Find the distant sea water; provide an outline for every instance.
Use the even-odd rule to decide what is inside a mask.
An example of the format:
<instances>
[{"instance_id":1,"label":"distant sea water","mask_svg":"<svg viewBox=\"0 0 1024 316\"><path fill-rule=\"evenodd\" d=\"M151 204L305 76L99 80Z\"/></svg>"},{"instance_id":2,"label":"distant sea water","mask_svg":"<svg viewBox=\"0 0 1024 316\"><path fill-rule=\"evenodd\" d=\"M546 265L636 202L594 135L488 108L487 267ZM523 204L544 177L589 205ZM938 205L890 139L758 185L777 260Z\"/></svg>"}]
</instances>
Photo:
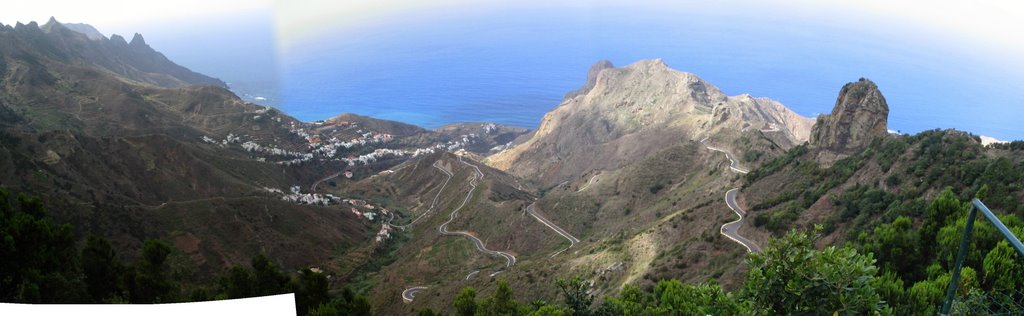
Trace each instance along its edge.
<instances>
[{"instance_id":1,"label":"distant sea water","mask_svg":"<svg viewBox=\"0 0 1024 316\"><path fill-rule=\"evenodd\" d=\"M236 81L230 81L226 82L231 91L245 101L257 104L280 108L281 104L278 94L278 82L271 80L252 80L250 81L238 80Z\"/></svg>"},{"instance_id":2,"label":"distant sea water","mask_svg":"<svg viewBox=\"0 0 1024 316\"><path fill-rule=\"evenodd\" d=\"M306 122L348 112L435 128L449 123L487 121L535 129L543 115L558 105L565 93L583 85L589 65L604 58L621 67L641 59L662 58L671 68L696 74L731 95L746 93L777 100L806 117L830 112L841 85L865 77L876 81L891 106L889 128L908 134L935 128L955 128L1002 139L1024 139L1018 120L1024 117L1024 89L1012 89L1020 75L982 60L947 51L926 39L908 38L886 33L865 33L861 30L807 25L798 21L730 18L642 11L593 12L589 11L552 12L524 10L482 13L376 24L329 34L289 47L280 59L280 108Z\"/></svg>"}]
</instances>

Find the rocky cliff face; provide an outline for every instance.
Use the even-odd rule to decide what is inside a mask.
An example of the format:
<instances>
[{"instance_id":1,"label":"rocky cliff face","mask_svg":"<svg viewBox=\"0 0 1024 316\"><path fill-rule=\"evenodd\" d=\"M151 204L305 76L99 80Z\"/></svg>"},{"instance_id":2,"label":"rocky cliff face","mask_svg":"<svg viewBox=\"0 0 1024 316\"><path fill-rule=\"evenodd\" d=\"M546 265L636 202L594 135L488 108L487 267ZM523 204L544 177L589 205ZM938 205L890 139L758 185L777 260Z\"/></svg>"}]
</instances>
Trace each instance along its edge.
<instances>
[{"instance_id":1,"label":"rocky cliff face","mask_svg":"<svg viewBox=\"0 0 1024 316\"><path fill-rule=\"evenodd\" d=\"M512 148L491 156L486 161L492 166L529 179L535 179L544 187L576 178L591 171L617 169L683 141L695 141L707 136L724 137L723 143L745 131L775 127L793 144L805 142L812 120L800 116L772 100L744 95L730 97L696 75L673 70L659 59L639 61L623 68L611 68L610 63L600 62L591 68L587 83L579 90L568 94L566 99L544 117L538 129L530 139Z\"/></svg>"},{"instance_id":2,"label":"rocky cliff face","mask_svg":"<svg viewBox=\"0 0 1024 316\"><path fill-rule=\"evenodd\" d=\"M106 37L91 25L82 23L63 23L62 25L70 30L78 32L83 34L87 36L91 40L99 40L106 39Z\"/></svg>"},{"instance_id":3,"label":"rocky cliff face","mask_svg":"<svg viewBox=\"0 0 1024 316\"><path fill-rule=\"evenodd\" d=\"M577 96L583 95L589 92L596 84L597 78L600 72L606 69L614 68L614 65L609 61L605 60L601 60L594 64L588 71L587 76L587 80L583 87L577 90L570 92L565 95L564 100L572 99Z\"/></svg>"},{"instance_id":4,"label":"rocky cliff face","mask_svg":"<svg viewBox=\"0 0 1024 316\"><path fill-rule=\"evenodd\" d=\"M843 86L840 92L834 108L831 114L819 116L812 130L810 142L812 146L833 152L837 154L848 154L863 149L875 138L885 136L887 132L887 118L889 109L885 99L876 85L872 81L861 78L858 82L849 83Z\"/></svg>"},{"instance_id":5,"label":"rocky cliff face","mask_svg":"<svg viewBox=\"0 0 1024 316\"><path fill-rule=\"evenodd\" d=\"M49 63L83 65L97 68L116 75L125 82L165 88L175 88L193 85L209 85L227 88L226 84L220 80L197 73L173 62L149 46L139 34L135 34L130 43L118 35L111 35L109 40L92 27L79 25L69 28L52 18L46 24L40 25L35 22L27 24L18 23L13 27L0 24L0 42L5 43L0 49L0 59L26 64L30 67L38 67ZM0 66L6 64L0 61Z\"/></svg>"}]
</instances>

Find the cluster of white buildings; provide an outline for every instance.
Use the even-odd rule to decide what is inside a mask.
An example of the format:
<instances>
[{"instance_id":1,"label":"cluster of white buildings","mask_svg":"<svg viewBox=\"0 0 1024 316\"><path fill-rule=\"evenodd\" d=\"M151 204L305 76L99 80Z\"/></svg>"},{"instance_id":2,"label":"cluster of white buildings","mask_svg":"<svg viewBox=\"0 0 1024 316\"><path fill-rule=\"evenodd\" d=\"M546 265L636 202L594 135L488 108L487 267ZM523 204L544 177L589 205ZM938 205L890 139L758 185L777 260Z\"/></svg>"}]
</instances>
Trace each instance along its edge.
<instances>
[{"instance_id":1,"label":"cluster of white buildings","mask_svg":"<svg viewBox=\"0 0 1024 316\"><path fill-rule=\"evenodd\" d=\"M248 152L285 158L275 163L286 165L300 164L318 158L341 160L350 166L354 166L358 164L367 165L389 156L406 156L415 157L434 153L441 150L454 151L467 146L476 141L479 136L475 133L464 135L454 140L424 148L404 149L379 148L367 154L337 158L338 151L343 148L347 149L358 146L391 142L395 136L387 133L379 133L360 129L356 131L360 136L347 141L343 141L335 137L325 141L321 139L321 135L312 135L292 121L290 131L306 140L311 149L308 153L279 148L273 145L268 146L262 145L252 140L243 141L241 136L229 134L224 139L219 141L208 136L201 136L201 141L223 147L238 143L242 149ZM493 123L483 124L481 129L484 134L492 133L497 130L497 125ZM252 112L256 114L267 113L271 108L267 107ZM495 147L491 150L504 150L512 145L508 144ZM257 161L266 161L268 157L257 157ZM357 125L342 122L351 128ZM315 201L310 198L302 198L303 201ZM322 125L323 123L313 125Z\"/></svg>"},{"instance_id":2,"label":"cluster of white buildings","mask_svg":"<svg viewBox=\"0 0 1024 316\"><path fill-rule=\"evenodd\" d=\"M503 145L499 145L494 147L489 150L491 151L500 152L508 149L512 147L513 147L513 142L509 142Z\"/></svg>"},{"instance_id":3,"label":"cluster of white buildings","mask_svg":"<svg viewBox=\"0 0 1024 316\"><path fill-rule=\"evenodd\" d=\"M223 140L219 141L205 135L201 137L201 140L206 143L213 144L217 145L221 147L226 147L230 144L239 142L241 140L240 136L229 133Z\"/></svg>"},{"instance_id":4,"label":"cluster of white buildings","mask_svg":"<svg viewBox=\"0 0 1024 316\"><path fill-rule=\"evenodd\" d=\"M264 188L265 191L282 195L282 200L298 204L316 205L320 205L324 206L328 205L341 203L342 199L338 197L328 194L305 193L301 193L301 188L298 186L294 186L289 189L290 193L286 193L281 190L273 188Z\"/></svg>"},{"instance_id":5,"label":"cluster of white buildings","mask_svg":"<svg viewBox=\"0 0 1024 316\"><path fill-rule=\"evenodd\" d=\"M489 134L496 130L497 130L497 125L494 123L488 123L482 126L484 134Z\"/></svg>"},{"instance_id":6,"label":"cluster of white buildings","mask_svg":"<svg viewBox=\"0 0 1024 316\"><path fill-rule=\"evenodd\" d=\"M341 159L350 166L354 166L358 163L365 165L376 161L381 158L388 156L406 156L415 157L434 153L441 150L453 151L457 149L462 148L476 140L478 136L475 134L462 135L461 140L451 141L424 148L410 149L400 150L402 149L392 149L384 148L376 149L374 152L358 156L352 156Z\"/></svg>"}]
</instances>

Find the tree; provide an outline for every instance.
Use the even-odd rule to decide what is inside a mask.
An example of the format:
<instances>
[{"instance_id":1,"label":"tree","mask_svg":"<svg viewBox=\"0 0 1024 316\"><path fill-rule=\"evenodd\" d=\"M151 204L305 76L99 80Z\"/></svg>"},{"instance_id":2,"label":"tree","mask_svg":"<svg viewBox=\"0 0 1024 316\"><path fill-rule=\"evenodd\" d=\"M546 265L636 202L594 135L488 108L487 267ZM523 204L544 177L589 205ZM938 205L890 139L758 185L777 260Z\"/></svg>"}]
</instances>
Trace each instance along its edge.
<instances>
[{"instance_id":1,"label":"tree","mask_svg":"<svg viewBox=\"0 0 1024 316\"><path fill-rule=\"evenodd\" d=\"M298 315L306 315L308 311L330 301L330 296L328 292L329 288L327 278L321 273L311 271L308 269L303 269L299 277L298 287L296 293L296 306Z\"/></svg>"},{"instance_id":2,"label":"tree","mask_svg":"<svg viewBox=\"0 0 1024 316\"><path fill-rule=\"evenodd\" d=\"M255 292L255 279L251 272L244 268L236 265L229 269L220 279L221 287L221 299L236 299L240 298L253 297Z\"/></svg>"},{"instance_id":3,"label":"tree","mask_svg":"<svg viewBox=\"0 0 1024 316\"><path fill-rule=\"evenodd\" d=\"M424 308L426 309L421 309L418 313L419 316L441 316L442 314L436 312L429 308Z\"/></svg>"},{"instance_id":4,"label":"tree","mask_svg":"<svg viewBox=\"0 0 1024 316\"><path fill-rule=\"evenodd\" d=\"M597 315L639 315L644 312L648 305L654 303L649 299L649 295L645 294L641 289L633 285L626 285L620 293L619 297L611 297L606 299L600 308L596 312Z\"/></svg>"},{"instance_id":5,"label":"tree","mask_svg":"<svg viewBox=\"0 0 1024 316\"><path fill-rule=\"evenodd\" d=\"M340 312L334 305L330 304L322 304L314 308L309 310L306 316L330 316L345 315Z\"/></svg>"},{"instance_id":6,"label":"tree","mask_svg":"<svg viewBox=\"0 0 1024 316\"><path fill-rule=\"evenodd\" d=\"M925 211L925 218L920 237L920 246L925 252L929 252L933 247L935 241L940 229L946 225L954 214L959 215L968 213L969 204L961 203L951 189L947 187L932 202ZM922 253L925 257L929 257L935 253Z\"/></svg>"},{"instance_id":7,"label":"tree","mask_svg":"<svg viewBox=\"0 0 1024 316\"><path fill-rule=\"evenodd\" d=\"M519 303L515 300L513 292L505 280L498 280L498 289L492 296L487 298L480 306L478 313L482 313L485 315L519 315Z\"/></svg>"},{"instance_id":8,"label":"tree","mask_svg":"<svg viewBox=\"0 0 1024 316\"><path fill-rule=\"evenodd\" d=\"M285 274L268 258L264 254L259 254L251 259L251 266L253 270L254 286L253 294L257 296L264 296L282 294L291 292L290 278Z\"/></svg>"},{"instance_id":9,"label":"tree","mask_svg":"<svg viewBox=\"0 0 1024 316\"><path fill-rule=\"evenodd\" d=\"M915 283L908 291L908 299L911 304L911 308L916 314L923 315L934 315L940 305L945 297L946 290L949 284L950 278L949 274L943 274L934 278Z\"/></svg>"},{"instance_id":10,"label":"tree","mask_svg":"<svg viewBox=\"0 0 1024 316\"><path fill-rule=\"evenodd\" d=\"M472 316L476 314L478 308L478 304L476 301L476 294L475 290L471 287L463 288L459 295L455 298L454 302L454 306L456 310L456 315L463 316Z\"/></svg>"},{"instance_id":11,"label":"tree","mask_svg":"<svg viewBox=\"0 0 1024 316\"><path fill-rule=\"evenodd\" d=\"M886 271L881 276L874 278L873 286L878 294L885 302L889 306L893 307L893 311L895 315L905 315L910 314L914 310L910 310L904 283L904 282L894 271Z\"/></svg>"},{"instance_id":12,"label":"tree","mask_svg":"<svg viewBox=\"0 0 1024 316\"><path fill-rule=\"evenodd\" d=\"M716 283L684 284L674 279L660 280L654 289L654 293L644 293L634 286L626 286L618 297L607 298L602 306L596 311L596 315L744 315L752 313L748 304L742 302L727 293Z\"/></svg>"},{"instance_id":13,"label":"tree","mask_svg":"<svg viewBox=\"0 0 1024 316\"><path fill-rule=\"evenodd\" d=\"M167 275L168 268L166 260L172 250L166 242L154 239L147 239L144 243L142 251L142 260L136 264L135 273L130 273L129 278L130 298L131 303L162 303L173 302L177 285L170 280Z\"/></svg>"},{"instance_id":14,"label":"tree","mask_svg":"<svg viewBox=\"0 0 1024 316\"><path fill-rule=\"evenodd\" d=\"M744 294L754 305L754 309L772 314L832 314L836 312L843 314L867 314L879 312L884 303L871 285L877 272L870 254L865 256L848 247L841 248L829 247L822 251L814 250L813 245L815 238L809 234L791 230L784 238L772 240L763 253L754 253L748 258L748 263L751 268L744 286Z\"/></svg>"},{"instance_id":15,"label":"tree","mask_svg":"<svg viewBox=\"0 0 1024 316\"><path fill-rule=\"evenodd\" d=\"M527 314L530 316L563 316L572 315L573 311L549 305L545 305Z\"/></svg>"},{"instance_id":16,"label":"tree","mask_svg":"<svg viewBox=\"0 0 1024 316\"><path fill-rule=\"evenodd\" d=\"M983 261L983 269L985 277L985 282L990 286L993 291L1006 292L1024 288L1024 258L1012 248L1006 240L998 242L995 248L988 252ZM1018 232L1017 236L1022 236L1024 232Z\"/></svg>"},{"instance_id":17,"label":"tree","mask_svg":"<svg viewBox=\"0 0 1024 316\"><path fill-rule=\"evenodd\" d=\"M24 195L18 195L16 206L11 204L6 190L0 189L0 301L7 302L38 303L69 303L86 301L87 294L79 270L78 252L74 244L74 235L69 224L59 225L49 219L40 199Z\"/></svg>"},{"instance_id":18,"label":"tree","mask_svg":"<svg viewBox=\"0 0 1024 316\"><path fill-rule=\"evenodd\" d=\"M746 307L727 293L716 283L684 284L674 279L661 280L655 288L655 297L661 310L688 315L733 315L749 313Z\"/></svg>"},{"instance_id":19,"label":"tree","mask_svg":"<svg viewBox=\"0 0 1024 316\"><path fill-rule=\"evenodd\" d=\"M968 245L968 250L964 259L964 266L981 267L985 256L1003 238L990 223L978 213ZM959 217L940 229L932 247L939 249L936 253L936 259L946 267L951 269L957 256L967 221L967 211L964 211ZM1001 221L1007 224L1015 220L1000 215Z\"/></svg>"},{"instance_id":20,"label":"tree","mask_svg":"<svg viewBox=\"0 0 1024 316\"><path fill-rule=\"evenodd\" d=\"M311 309L307 315L328 316L328 315L365 316L372 315L371 311L371 307L365 296L357 295L349 288L344 288L340 296L327 303L322 304L315 308ZM423 313L422 309L420 312ZM430 312L433 313L432 309Z\"/></svg>"},{"instance_id":21,"label":"tree","mask_svg":"<svg viewBox=\"0 0 1024 316\"><path fill-rule=\"evenodd\" d=\"M571 315L578 316L585 316L590 315L590 307L594 299L593 295L588 292L593 284L577 276L571 279L559 279L556 283L562 292L567 306L573 311Z\"/></svg>"},{"instance_id":22,"label":"tree","mask_svg":"<svg viewBox=\"0 0 1024 316\"><path fill-rule=\"evenodd\" d=\"M81 256L82 266L86 288L93 302L105 302L113 296L118 294L122 288L122 284L120 276L124 269L123 265L117 260L116 255L109 242L104 238L93 236L89 236L85 246L81 251Z\"/></svg>"},{"instance_id":23,"label":"tree","mask_svg":"<svg viewBox=\"0 0 1024 316\"><path fill-rule=\"evenodd\" d=\"M870 235L866 232L862 232L858 239L861 243L864 251L872 254L877 258L878 262L885 270L897 272L901 275L913 278L920 275L920 263L906 258L920 258L920 250L917 232L914 230L910 217L900 216L890 223L877 226Z\"/></svg>"}]
</instances>

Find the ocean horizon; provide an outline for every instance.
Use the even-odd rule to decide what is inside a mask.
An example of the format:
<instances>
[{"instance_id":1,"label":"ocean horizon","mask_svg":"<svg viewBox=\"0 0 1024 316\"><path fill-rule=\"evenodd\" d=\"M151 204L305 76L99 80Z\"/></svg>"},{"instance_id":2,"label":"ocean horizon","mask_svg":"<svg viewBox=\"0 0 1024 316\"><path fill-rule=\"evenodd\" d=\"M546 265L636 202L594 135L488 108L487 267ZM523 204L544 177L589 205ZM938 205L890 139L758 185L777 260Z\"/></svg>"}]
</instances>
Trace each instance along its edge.
<instances>
[{"instance_id":1,"label":"ocean horizon","mask_svg":"<svg viewBox=\"0 0 1024 316\"><path fill-rule=\"evenodd\" d=\"M1023 117L1024 89L1007 89L1005 85L1016 82L1017 74L984 61L946 50L939 44L857 29L817 27L793 21L731 19L697 14L659 15L647 11L587 12L555 12L525 8L515 12L493 12L377 24L343 32L327 33L288 48L279 59L279 108L305 122L324 119L343 113L352 113L434 128L458 122L490 122L536 129L543 115L559 104L565 93L583 86L589 66L600 60L611 60L618 68L643 59L660 58L673 69L698 75L731 96L742 94L772 98L808 118L831 111L841 85L865 77L877 82L890 107L889 129L910 134L936 128L953 128L1005 140L1024 139L1015 118Z\"/></svg>"}]
</instances>

